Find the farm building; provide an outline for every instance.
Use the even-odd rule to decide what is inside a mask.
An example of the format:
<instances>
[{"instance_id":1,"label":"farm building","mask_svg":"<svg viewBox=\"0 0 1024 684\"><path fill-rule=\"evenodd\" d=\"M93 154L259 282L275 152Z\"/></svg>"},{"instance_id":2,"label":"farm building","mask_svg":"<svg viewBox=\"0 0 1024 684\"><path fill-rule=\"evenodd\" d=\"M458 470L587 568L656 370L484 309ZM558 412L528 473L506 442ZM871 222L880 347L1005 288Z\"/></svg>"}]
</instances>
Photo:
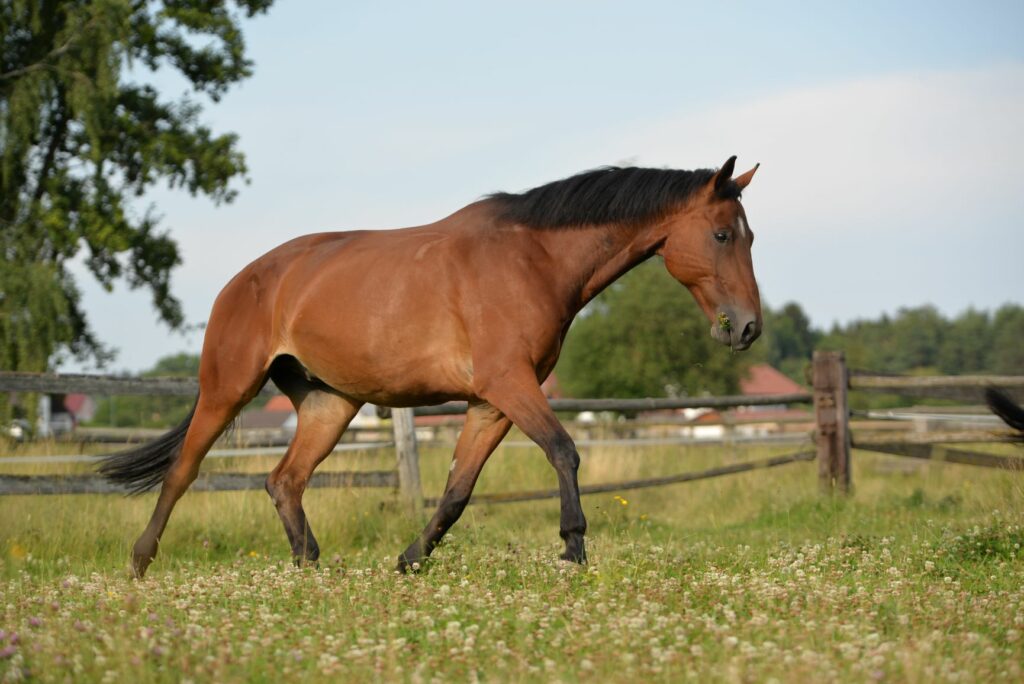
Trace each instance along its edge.
<instances>
[{"instance_id":1,"label":"farm building","mask_svg":"<svg viewBox=\"0 0 1024 684\"><path fill-rule=\"evenodd\" d=\"M772 405L742 406L724 412L710 409L686 409L681 412L690 421L681 428L681 436L699 439L722 439L730 435L746 437L763 436L807 429L813 421L813 414L805 408L791 408L784 404ZM740 381L740 392L742 396L756 397L807 392L808 390L768 364L754 364Z\"/></svg>"}]
</instances>

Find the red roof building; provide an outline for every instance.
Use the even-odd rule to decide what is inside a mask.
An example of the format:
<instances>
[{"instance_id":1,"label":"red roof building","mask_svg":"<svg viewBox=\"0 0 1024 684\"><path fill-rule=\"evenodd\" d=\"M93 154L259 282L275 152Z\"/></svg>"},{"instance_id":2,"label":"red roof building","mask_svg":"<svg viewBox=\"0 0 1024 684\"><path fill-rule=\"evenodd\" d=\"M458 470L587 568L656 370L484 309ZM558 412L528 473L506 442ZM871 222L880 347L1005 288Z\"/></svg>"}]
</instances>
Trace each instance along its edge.
<instances>
[{"instance_id":1,"label":"red roof building","mask_svg":"<svg viewBox=\"0 0 1024 684\"><path fill-rule=\"evenodd\" d=\"M740 386L741 394L747 396L757 396L802 393L807 391L806 389L773 367L767 364L755 364L748 369L748 373L740 380Z\"/></svg>"},{"instance_id":2,"label":"red roof building","mask_svg":"<svg viewBox=\"0 0 1024 684\"><path fill-rule=\"evenodd\" d=\"M269 412L285 411L290 412L295 410L291 400L285 395L274 395L267 403L262 410Z\"/></svg>"}]
</instances>

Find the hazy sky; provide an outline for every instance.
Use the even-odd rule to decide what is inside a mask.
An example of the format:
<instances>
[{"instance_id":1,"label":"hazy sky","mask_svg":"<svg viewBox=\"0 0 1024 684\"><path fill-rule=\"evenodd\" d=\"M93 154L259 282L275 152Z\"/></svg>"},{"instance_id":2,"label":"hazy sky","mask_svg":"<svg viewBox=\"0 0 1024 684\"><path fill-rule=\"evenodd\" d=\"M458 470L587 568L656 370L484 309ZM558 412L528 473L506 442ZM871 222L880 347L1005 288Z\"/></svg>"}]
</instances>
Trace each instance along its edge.
<instances>
[{"instance_id":1,"label":"hazy sky","mask_svg":"<svg viewBox=\"0 0 1024 684\"><path fill-rule=\"evenodd\" d=\"M365 3L313 2L280 2L265 16L243 24L256 74L204 114L213 130L238 132L252 177L233 204L219 207L181 192L160 191L147 197L181 248L184 261L172 280L190 322L204 322L217 292L245 263L298 234L332 229L397 227L431 222L492 191L518 191L598 165L622 163L680 168L715 167L736 153L740 170L763 164L743 201L757 237L753 260L764 298L771 306L797 300L819 327L932 302L946 314L1024 301L1024 130L1024 6L1023 2L693 3L665 2ZM83 275L84 304L101 339L121 349L114 369L143 370L168 353L200 350L201 332L183 336L158 323L147 293L119 288L108 294ZM158 83L169 95L184 91L183 82L161 75Z\"/></svg>"}]
</instances>

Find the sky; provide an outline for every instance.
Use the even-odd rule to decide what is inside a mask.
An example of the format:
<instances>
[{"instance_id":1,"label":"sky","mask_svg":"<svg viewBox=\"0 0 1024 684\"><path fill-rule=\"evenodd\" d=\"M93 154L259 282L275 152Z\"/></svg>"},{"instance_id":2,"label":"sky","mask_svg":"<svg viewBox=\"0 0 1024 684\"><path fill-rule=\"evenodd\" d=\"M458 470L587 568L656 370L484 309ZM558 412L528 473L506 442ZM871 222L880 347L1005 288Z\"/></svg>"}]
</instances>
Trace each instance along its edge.
<instances>
[{"instance_id":1,"label":"sky","mask_svg":"<svg viewBox=\"0 0 1024 684\"><path fill-rule=\"evenodd\" d=\"M772 307L796 300L819 328L930 303L946 315L1024 302L1024 191L1024 2L692 3L667 2L353 3L279 1L266 15L241 22L255 74L217 103L205 101L204 121L216 132L236 132L249 167L249 183L237 183L238 198L225 206L161 187L145 197L183 254L172 283L190 324L204 323L218 291L247 263L291 237L324 230L401 227L432 222L492 191L519 191L601 165L628 164L686 169L716 167L735 154L738 172L762 164L742 201L757 238L752 257L764 301ZM176 333L158 321L148 292L99 288L80 262L73 265L91 322L100 339L120 350L112 369L136 372L150 368L163 355L201 350L202 332ZM186 83L162 71L152 81L169 97L185 93ZM61 371L89 371L93 367L70 360Z\"/></svg>"}]
</instances>

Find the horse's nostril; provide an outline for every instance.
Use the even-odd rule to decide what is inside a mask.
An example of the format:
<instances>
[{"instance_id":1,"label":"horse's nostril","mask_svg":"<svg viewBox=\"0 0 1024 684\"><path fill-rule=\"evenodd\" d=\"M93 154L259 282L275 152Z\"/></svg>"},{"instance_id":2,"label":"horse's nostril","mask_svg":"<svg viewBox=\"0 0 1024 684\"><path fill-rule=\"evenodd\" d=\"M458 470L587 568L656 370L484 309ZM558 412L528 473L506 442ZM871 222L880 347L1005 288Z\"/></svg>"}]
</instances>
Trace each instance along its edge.
<instances>
[{"instance_id":1,"label":"horse's nostril","mask_svg":"<svg viewBox=\"0 0 1024 684\"><path fill-rule=\"evenodd\" d=\"M741 336L741 343L751 343L757 336L757 328L754 321L749 321L743 329Z\"/></svg>"}]
</instances>

